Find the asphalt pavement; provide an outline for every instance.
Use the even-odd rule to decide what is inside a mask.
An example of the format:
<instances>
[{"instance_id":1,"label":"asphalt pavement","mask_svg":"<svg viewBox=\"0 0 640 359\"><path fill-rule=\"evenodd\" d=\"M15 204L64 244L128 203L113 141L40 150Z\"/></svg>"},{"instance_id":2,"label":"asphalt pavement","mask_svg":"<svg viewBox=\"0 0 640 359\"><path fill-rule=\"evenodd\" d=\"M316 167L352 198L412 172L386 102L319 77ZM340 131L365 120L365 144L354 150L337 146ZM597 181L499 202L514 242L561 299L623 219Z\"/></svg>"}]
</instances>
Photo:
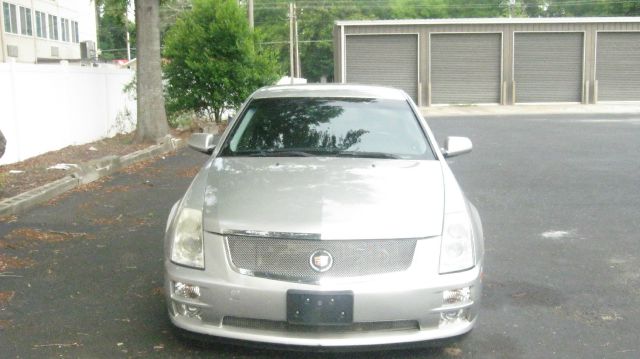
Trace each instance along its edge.
<instances>
[{"instance_id":1,"label":"asphalt pavement","mask_svg":"<svg viewBox=\"0 0 640 359\"><path fill-rule=\"evenodd\" d=\"M485 286L478 326L463 340L434 348L342 354L310 354L305 357L366 358L640 358L637 334L640 323L640 158L640 114L542 115L459 116L433 117L428 119L440 143L448 135L469 136L475 145L472 153L449 160L454 173L482 216L486 240ZM177 338L170 328L162 293L162 234L170 206L179 198L207 156L188 150L183 150L147 165L137 165L13 218L5 217L0 224L0 252L7 268L0 268L0 358L74 357L87 358L139 357L298 358L302 353L255 349L223 344L201 344Z\"/></svg>"}]
</instances>

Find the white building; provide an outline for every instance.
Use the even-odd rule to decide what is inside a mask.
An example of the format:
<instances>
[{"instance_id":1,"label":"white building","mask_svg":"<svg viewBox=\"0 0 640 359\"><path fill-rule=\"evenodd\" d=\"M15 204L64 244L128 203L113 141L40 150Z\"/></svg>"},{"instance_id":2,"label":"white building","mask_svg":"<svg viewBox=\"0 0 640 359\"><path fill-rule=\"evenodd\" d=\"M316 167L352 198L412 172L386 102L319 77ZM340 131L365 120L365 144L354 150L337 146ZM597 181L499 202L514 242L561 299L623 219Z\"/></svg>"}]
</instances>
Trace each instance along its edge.
<instances>
[{"instance_id":1,"label":"white building","mask_svg":"<svg viewBox=\"0 0 640 359\"><path fill-rule=\"evenodd\" d=\"M95 0L0 0L2 4L2 14L0 18L0 62L14 61L28 63L56 62L62 60L80 60L81 56L80 42L91 41L95 44L97 40L96 13Z\"/></svg>"}]
</instances>

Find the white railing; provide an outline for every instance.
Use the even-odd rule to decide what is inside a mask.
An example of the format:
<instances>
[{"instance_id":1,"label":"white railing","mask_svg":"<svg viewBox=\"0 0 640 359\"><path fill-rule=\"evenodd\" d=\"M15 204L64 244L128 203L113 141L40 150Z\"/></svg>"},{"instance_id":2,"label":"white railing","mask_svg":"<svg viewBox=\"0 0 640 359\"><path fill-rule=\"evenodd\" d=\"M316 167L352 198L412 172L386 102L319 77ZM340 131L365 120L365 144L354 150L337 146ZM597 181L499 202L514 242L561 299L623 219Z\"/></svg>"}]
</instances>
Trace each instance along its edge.
<instances>
[{"instance_id":1,"label":"white railing","mask_svg":"<svg viewBox=\"0 0 640 359\"><path fill-rule=\"evenodd\" d=\"M132 80L133 70L110 67L84 67L61 64L49 65L9 63L0 63L0 128L7 140L6 152L0 160L0 164L12 163L71 145L83 144L124 132L130 132L135 128L136 118L136 102L134 97L122 91L124 86Z\"/></svg>"}]
</instances>

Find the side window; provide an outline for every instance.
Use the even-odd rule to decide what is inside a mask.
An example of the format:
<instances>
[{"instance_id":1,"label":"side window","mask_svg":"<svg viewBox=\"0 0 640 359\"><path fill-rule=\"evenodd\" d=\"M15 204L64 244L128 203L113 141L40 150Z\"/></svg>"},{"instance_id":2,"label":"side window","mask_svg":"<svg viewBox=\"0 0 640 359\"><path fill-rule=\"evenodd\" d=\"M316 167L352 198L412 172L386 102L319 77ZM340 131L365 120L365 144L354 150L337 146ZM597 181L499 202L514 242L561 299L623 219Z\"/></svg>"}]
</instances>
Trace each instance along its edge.
<instances>
[{"instance_id":1,"label":"side window","mask_svg":"<svg viewBox=\"0 0 640 359\"><path fill-rule=\"evenodd\" d=\"M20 9L20 24L21 34L24 35L32 36L33 35L32 24L32 16L31 9L27 8L21 6L19 9Z\"/></svg>"},{"instance_id":2,"label":"side window","mask_svg":"<svg viewBox=\"0 0 640 359\"><path fill-rule=\"evenodd\" d=\"M36 35L39 37L43 38L47 38L46 16L45 14L39 11L35 11L35 15Z\"/></svg>"},{"instance_id":3,"label":"side window","mask_svg":"<svg viewBox=\"0 0 640 359\"><path fill-rule=\"evenodd\" d=\"M53 40L57 40L59 39L58 34L58 21L57 16L54 16L49 14L48 16L49 34L49 38Z\"/></svg>"},{"instance_id":4,"label":"side window","mask_svg":"<svg viewBox=\"0 0 640 359\"><path fill-rule=\"evenodd\" d=\"M61 18L60 22L61 26L61 40L67 42L71 41L71 36L69 24L69 20L67 19Z\"/></svg>"},{"instance_id":5,"label":"side window","mask_svg":"<svg viewBox=\"0 0 640 359\"><path fill-rule=\"evenodd\" d=\"M17 14L16 5L5 3L3 3L4 30L8 33L12 33L16 34L18 33Z\"/></svg>"},{"instance_id":6,"label":"side window","mask_svg":"<svg viewBox=\"0 0 640 359\"><path fill-rule=\"evenodd\" d=\"M71 22L72 42L77 43L79 43L79 33L78 22L76 21L71 21Z\"/></svg>"}]
</instances>

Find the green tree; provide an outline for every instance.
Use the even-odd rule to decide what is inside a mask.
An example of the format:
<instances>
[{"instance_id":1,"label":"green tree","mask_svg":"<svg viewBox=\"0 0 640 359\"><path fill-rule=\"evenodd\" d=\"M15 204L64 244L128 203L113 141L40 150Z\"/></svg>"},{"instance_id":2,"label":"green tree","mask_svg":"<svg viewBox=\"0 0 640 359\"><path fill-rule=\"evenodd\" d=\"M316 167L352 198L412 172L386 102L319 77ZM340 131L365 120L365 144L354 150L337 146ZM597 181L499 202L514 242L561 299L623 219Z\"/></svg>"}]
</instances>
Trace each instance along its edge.
<instances>
[{"instance_id":1,"label":"green tree","mask_svg":"<svg viewBox=\"0 0 640 359\"><path fill-rule=\"evenodd\" d=\"M558 17L611 16L636 16L640 15L640 1L634 0L615 1L605 0L575 1L577 0L516 0L516 5L523 8L526 16L533 17Z\"/></svg>"},{"instance_id":2,"label":"green tree","mask_svg":"<svg viewBox=\"0 0 640 359\"><path fill-rule=\"evenodd\" d=\"M341 16L346 19L364 18L364 15L354 7L341 7L338 14L338 8L333 6L328 2L317 1L314 6L300 8L297 13L299 36L299 47L302 76L312 82L319 82L321 78L333 79L333 43L332 43L334 20ZM288 57L288 46L285 50Z\"/></svg>"},{"instance_id":3,"label":"green tree","mask_svg":"<svg viewBox=\"0 0 640 359\"><path fill-rule=\"evenodd\" d=\"M132 47L135 47L135 25L128 20L126 15L127 5L127 1L117 0L102 0L97 4L98 22L98 47L102 50L100 58L107 61L115 59L126 59L127 55L126 46L126 31L130 31Z\"/></svg>"},{"instance_id":4,"label":"green tree","mask_svg":"<svg viewBox=\"0 0 640 359\"><path fill-rule=\"evenodd\" d=\"M273 54L256 48L257 34L251 31L248 26L245 12L238 7L235 0L194 0L192 9L183 13L165 35L164 54L167 61L164 70L167 81L167 108L174 112L191 110L220 122L223 110L228 107L237 107L253 91L259 87L273 82L277 77L277 66Z\"/></svg>"},{"instance_id":5,"label":"green tree","mask_svg":"<svg viewBox=\"0 0 640 359\"><path fill-rule=\"evenodd\" d=\"M177 18L185 12L191 9L192 5L192 0L162 0L160 6L160 29L161 33L164 33L176 22Z\"/></svg>"},{"instance_id":6,"label":"green tree","mask_svg":"<svg viewBox=\"0 0 640 359\"><path fill-rule=\"evenodd\" d=\"M445 0L435 0L427 2L420 0L392 0L392 8L390 15L394 18L443 18L448 16L448 7Z\"/></svg>"},{"instance_id":7,"label":"green tree","mask_svg":"<svg viewBox=\"0 0 640 359\"><path fill-rule=\"evenodd\" d=\"M333 76L333 46L332 42L334 21L352 19L375 19L384 13L388 13L388 7L386 3L382 5L375 0L371 3L373 7L362 7L357 1L351 2L338 2L331 0L298 0L297 5L297 12L299 43L302 76L306 78L311 82L318 82L323 76L331 80ZM289 0L268 0L256 2L255 13L255 20L256 26L264 36L263 47L272 49L277 53L281 72L288 74L290 61L289 50L289 31L288 8ZM363 5L368 1L362 1Z\"/></svg>"}]
</instances>

